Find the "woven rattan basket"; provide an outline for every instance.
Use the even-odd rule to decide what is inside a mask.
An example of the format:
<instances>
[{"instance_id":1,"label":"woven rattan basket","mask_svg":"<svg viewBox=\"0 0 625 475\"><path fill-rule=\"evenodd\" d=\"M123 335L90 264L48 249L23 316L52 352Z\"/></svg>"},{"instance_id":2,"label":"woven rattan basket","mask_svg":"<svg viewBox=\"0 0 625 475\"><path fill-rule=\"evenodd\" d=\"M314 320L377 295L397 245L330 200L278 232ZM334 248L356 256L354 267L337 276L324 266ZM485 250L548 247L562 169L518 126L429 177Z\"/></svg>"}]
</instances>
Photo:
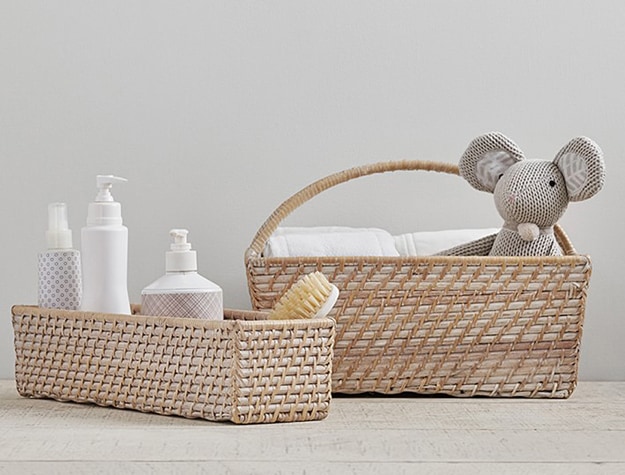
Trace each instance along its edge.
<instances>
[{"instance_id":1,"label":"woven rattan basket","mask_svg":"<svg viewBox=\"0 0 625 475\"><path fill-rule=\"evenodd\" d=\"M459 174L456 165L421 161L402 161L372 164L340 172L317 181L295 194L279 206L258 230L245 256L248 284L253 307L260 310L269 308L301 275L317 270L322 272L340 289L340 297L331 314L337 322L333 364L333 391L339 393L358 393L371 391L390 394L404 391L427 394L541 397L566 398L575 389L587 289L591 272L590 257L577 254L563 230L557 226L556 235L565 255L558 257L464 257L442 256L416 257L264 257L262 252L268 239L284 218L301 205L326 189L355 178L378 173L402 170L418 170Z\"/></svg>"},{"instance_id":2,"label":"woven rattan basket","mask_svg":"<svg viewBox=\"0 0 625 475\"><path fill-rule=\"evenodd\" d=\"M29 306L16 306L12 308L15 339L17 391L23 396L89 403L148 412L244 424L257 423L319 420L327 417L331 396L331 361L334 336L334 320L328 319L271 321L261 320L265 315L258 312L229 310L224 321L208 321L184 318L101 314L42 309Z\"/></svg>"}]
</instances>

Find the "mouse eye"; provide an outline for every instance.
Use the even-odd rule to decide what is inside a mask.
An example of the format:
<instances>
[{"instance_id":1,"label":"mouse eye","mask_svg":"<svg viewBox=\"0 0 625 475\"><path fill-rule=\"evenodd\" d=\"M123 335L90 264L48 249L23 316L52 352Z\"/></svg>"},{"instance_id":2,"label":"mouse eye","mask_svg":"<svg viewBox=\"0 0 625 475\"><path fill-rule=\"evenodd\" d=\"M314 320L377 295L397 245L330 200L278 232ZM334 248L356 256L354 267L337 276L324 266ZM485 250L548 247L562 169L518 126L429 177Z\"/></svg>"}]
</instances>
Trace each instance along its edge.
<instances>
[{"instance_id":1,"label":"mouse eye","mask_svg":"<svg viewBox=\"0 0 625 475\"><path fill-rule=\"evenodd\" d=\"M554 181L553 179L549 181L549 185L550 187L554 187L556 184L555 179Z\"/></svg>"}]
</instances>

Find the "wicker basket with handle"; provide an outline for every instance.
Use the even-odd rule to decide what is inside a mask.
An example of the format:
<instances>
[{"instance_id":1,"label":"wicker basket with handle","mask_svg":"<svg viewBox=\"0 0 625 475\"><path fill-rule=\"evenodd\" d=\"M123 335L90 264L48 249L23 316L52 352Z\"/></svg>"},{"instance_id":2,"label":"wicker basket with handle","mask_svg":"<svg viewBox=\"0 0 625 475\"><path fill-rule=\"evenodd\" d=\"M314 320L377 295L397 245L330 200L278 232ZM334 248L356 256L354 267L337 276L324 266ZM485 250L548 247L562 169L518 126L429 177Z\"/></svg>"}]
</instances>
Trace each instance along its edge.
<instances>
[{"instance_id":1,"label":"wicker basket with handle","mask_svg":"<svg viewBox=\"0 0 625 475\"><path fill-rule=\"evenodd\" d=\"M439 172L458 175L457 165L444 163L417 161L399 161L372 164L343 171L314 182L284 201L260 227L245 255L248 285L253 307L258 310L269 309L300 276L316 270L323 272L340 290L339 300L331 313L337 323L333 363L333 391L339 393L379 392L388 394L405 392L428 394L541 397L566 398L575 389L587 290L591 272L591 262L588 256L578 255L563 230L556 225L556 235L565 255L556 257L425 256L413 257L264 257L263 250L268 239L287 215L324 190L362 176L402 170Z\"/></svg>"},{"instance_id":2,"label":"wicker basket with handle","mask_svg":"<svg viewBox=\"0 0 625 475\"><path fill-rule=\"evenodd\" d=\"M231 421L238 424L319 420L327 417L331 396L331 362L335 323L332 319L270 321L260 312L227 310L223 322L186 318L101 314L77 311L52 310L29 306L14 306L12 310L15 339L17 391L23 396L89 403L134 410L218 421Z\"/></svg>"}]
</instances>

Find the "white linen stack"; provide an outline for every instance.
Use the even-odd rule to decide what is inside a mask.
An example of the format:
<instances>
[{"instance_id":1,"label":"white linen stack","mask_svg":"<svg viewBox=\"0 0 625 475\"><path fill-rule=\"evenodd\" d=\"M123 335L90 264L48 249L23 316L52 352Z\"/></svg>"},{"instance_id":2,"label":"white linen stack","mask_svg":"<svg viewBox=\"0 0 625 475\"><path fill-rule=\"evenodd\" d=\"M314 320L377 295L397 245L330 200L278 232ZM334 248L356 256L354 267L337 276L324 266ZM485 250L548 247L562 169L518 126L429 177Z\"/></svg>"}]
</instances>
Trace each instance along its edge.
<instances>
[{"instance_id":1,"label":"white linen stack","mask_svg":"<svg viewBox=\"0 0 625 475\"><path fill-rule=\"evenodd\" d=\"M428 256L463 243L469 242L491 234L497 233L500 228L466 229L406 233L394 236L382 229L376 228L356 228L340 226L328 226L324 227L279 227L268 240L264 250L264 257L299 257L322 256Z\"/></svg>"},{"instance_id":2,"label":"white linen stack","mask_svg":"<svg viewBox=\"0 0 625 475\"><path fill-rule=\"evenodd\" d=\"M396 248L401 256L425 256L432 255L455 246L475 240L498 232L500 228L487 228L483 229L464 229L424 232L407 233L395 236L393 236Z\"/></svg>"},{"instance_id":3,"label":"white linen stack","mask_svg":"<svg viewBox=\"0 0 625 475\"><path fill-rule=\"evenodd\" d=\"M356 228L333 226L331 227L279 227L268 240L264 252L265 257L348 256L399 256L392 235L382 229L372 228Z\"/></svg>"}]
</instances>

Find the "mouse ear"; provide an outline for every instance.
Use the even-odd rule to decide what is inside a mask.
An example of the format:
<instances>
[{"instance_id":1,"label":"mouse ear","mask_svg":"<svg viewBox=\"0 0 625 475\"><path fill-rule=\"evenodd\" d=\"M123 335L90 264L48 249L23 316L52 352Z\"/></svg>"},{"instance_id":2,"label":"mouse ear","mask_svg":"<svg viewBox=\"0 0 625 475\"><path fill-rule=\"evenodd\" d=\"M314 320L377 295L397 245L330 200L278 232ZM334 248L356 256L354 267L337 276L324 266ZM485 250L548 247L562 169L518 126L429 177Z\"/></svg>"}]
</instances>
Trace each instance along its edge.
<instances>
[{"instance_id":1,"label":"mouse ear","mask_svg":"<svg viewBox=\"0 0 625 475\"><path fill-rule=\"evenodd\" d=\"M599 146L593 141L586 137L578 137L573 139L562 148L555 157L554 162L557 166L564 177L570 201L579 201L587 199L596 194L603 186L605 179L605 166L603 158L603 153Z\"/></svg>"},{"instance_id":2,"label":"mouse ear","mask_svg":"<svg viewBox=\"0 0 625 475\"><path fill-rule=\"evenodd\" d=\"M460 175L464 178L475 188L482 191L493 192L500 177L510 166L524 159L524 154L514 142L499 132L492 132L475 138L469 145L460 160L459 165Z\"/></svg>"}]
</instances>

